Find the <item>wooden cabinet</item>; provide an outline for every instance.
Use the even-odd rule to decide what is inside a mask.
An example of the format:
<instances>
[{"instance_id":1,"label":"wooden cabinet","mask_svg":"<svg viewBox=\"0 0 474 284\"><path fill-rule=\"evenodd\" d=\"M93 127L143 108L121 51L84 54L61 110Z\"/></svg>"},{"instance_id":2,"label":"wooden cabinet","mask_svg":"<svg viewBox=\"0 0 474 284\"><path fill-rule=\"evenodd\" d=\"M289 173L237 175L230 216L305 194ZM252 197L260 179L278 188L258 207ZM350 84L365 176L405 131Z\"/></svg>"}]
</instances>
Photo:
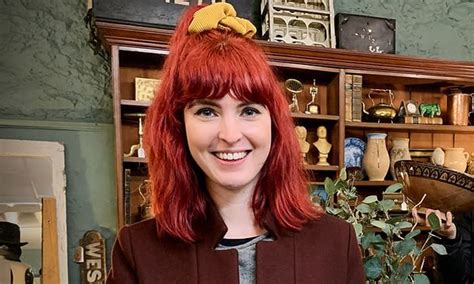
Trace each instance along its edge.
<instances>
[{"instance_id":1,"label":"wooden cabinet","mask_svg":"<svg viewBox=\"0 0 474 284\"><path fill-rule=\"evenodd\" d=\"M398 108L401 101L409 99L421 102L434 102L440 104L444 121L446 121L447 97L441 92L441 88L455 85L474 86L474 62L460 62L393 55L373 54L344 50L303 46L260 41L282 85L287 78L299 79L306 86L303 94L299 97L300 109L304 110L305 105L310 99L309 88L315 78L319 91L316 102L320 105L321 115L292 114L295 124L305 126L308 130L308 142L313 143L316 139L316 128L322 124L328 129L328 139L333 146L328 159L331 166L315 166L317 151L312 145L308 158L310 165L305 166L310 174L311 184L322 185L326 176L334 178L344 165L344 138L349 137L358 137L366 140L366 134L372 132L383 132L388 134L387 142L393 137L410 137L410 148L462 147L470 153L474 153L474 126L430 125L345 121L344 80L346 74L362 75L363 80L362 97L364 102L370 105L367 94L371 88L391 89L395 95L394 105ZM167 54L167 44L173 31L152 28L131 26L97 21L98 29L105 46L111 53L112 61L116 161L118 214L118 227L125 223L125 199L130 192L130 209L132 221L136 221L137 208L140 203L138 187L146 177L146 159L133 157L123 158L132 145L138 143L138 122L124 115L130 113L145 112L150 103L134 101L134 81L135 77L160 78L160 72ZM356 183L359 188L377 192L394 182L388 179L382 182L361 181ZM130 187L124 190L124 169L129 169L130 174L129 183Z\"/></svg>"}]
</instances>

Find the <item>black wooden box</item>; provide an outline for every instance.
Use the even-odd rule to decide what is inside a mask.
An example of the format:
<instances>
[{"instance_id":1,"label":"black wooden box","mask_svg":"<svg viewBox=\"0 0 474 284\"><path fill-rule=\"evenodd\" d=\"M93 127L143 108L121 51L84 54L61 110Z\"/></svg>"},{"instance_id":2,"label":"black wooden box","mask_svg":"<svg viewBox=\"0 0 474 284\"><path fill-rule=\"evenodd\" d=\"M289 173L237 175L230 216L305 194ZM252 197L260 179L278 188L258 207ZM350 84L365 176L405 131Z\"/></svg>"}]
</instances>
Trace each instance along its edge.
<instances>
[{"instance_id":1,"label":"black wooden box","mask_svg":"<svg viewBox=\"0 0 474 284\"><path fill-rule=\"evenodd\" d=\"M375 53L395 53L395 19L387 19L383 18L350 14L340 13L336 15L336 47L339 48L370 52Z\"/></svg>"},{"instance_id":2,"label":"black wooden box","mask_svg":"<svg viewBox=\"0 0 474 284\"><path fill-rule=\"evenodd\" d=\"M211 3L211 0L192 0L188 1L166 0L93 0L93 13L96 18L107 21L146 26L152 26L164 28L174 28L182 12L190 5L201 3ZM226 2L232 4L236 10L238 16L250 20L256 27L260 27L259 5L259 1L251 0L227 0Z\"/></svg>"}]
</instances>

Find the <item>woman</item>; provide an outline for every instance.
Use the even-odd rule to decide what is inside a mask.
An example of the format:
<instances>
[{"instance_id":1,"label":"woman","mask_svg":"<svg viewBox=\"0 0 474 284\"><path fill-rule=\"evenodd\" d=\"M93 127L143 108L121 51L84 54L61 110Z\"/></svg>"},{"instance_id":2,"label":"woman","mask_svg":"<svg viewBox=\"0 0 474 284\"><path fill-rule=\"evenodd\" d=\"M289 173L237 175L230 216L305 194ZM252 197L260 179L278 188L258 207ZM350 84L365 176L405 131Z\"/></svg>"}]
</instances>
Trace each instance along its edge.
<instances>
[{"instance_id":1,"label":"woman","mask_svg":"<svg viewBox=\"0 0 474 284\"><path fill-rule=\"evenodd\" d=\"M170 52L165 64L161 87L148 112L145 130L145 141L148 158L155 218L123 228L114 247L108 283L350 283L364 283L364 278L360 254L352 227L339 219L325 215L320 207L314 205L309 201L299 148L285 97L261 50L250 38L256 31L250 22L236 17L233 7L224 3L190 8L185 12L171 40Z\"/></svg>"},{"instance_id":2,"label":"woman","mask_svg":"<svg viewBox=\"0 0 474 284\"><path fill-rule=\"evenodd\" d=\"M418 224L429 226L428 217L431 213L435 213L441 222L440 227L434 232L440 237L434 239L434 242L441 244L446 248L447 255L438 255L437 269L440 273L445 283L459 284L470 283L474 283L474 273L473 268L474 262L473 245L472 247L474 221L473 217L474 211L466 212L456 215L456 220L454 223L454 215L450 212L444 213L439 210L427 209L423 214L419 214L416 208L412 208L412 214Z\"/></svg>"}]
</instances>

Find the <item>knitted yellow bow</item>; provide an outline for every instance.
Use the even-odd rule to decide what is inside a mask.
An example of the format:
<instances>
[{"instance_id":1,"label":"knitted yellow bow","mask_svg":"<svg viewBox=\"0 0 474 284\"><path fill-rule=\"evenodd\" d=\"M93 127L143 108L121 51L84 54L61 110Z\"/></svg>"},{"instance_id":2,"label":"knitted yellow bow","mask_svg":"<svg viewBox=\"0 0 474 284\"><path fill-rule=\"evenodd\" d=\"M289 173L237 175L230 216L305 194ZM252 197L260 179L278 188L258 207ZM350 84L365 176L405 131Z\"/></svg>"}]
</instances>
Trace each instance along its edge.
<instances>
[{"instance_id":1,"label":"knitted yellow bow","mask_svg":"<svg viewBox=\"0 0 474 284\"><path fill-rule=\"evenodd\" d=\"M251 38L256 32L255 26L249 21L242 18L236 17L236 12L234 8L230 3L219 3L211 4L195 12L193 16L193 19L188 29L188 33L197 33L213 29L230 29L246 37Z\"/></svg>"}]
</instances>

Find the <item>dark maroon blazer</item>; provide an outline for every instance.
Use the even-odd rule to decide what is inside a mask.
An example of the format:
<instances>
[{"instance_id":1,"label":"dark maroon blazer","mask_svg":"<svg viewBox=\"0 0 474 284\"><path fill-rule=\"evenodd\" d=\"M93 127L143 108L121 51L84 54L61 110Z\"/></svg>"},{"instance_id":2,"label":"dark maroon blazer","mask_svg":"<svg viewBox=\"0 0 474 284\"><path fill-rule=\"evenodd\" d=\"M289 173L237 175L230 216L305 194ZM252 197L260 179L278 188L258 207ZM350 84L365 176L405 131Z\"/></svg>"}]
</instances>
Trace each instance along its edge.
<instances>
[{"instance_id":1,"label":"dark maroon blazer","mask_svg":"<svg viewBox=\"0 0 474 284\"><path fill-rule=\"evenodd\" d=\"M215 208L210 210L209 220L201 225L200 235L205 236L195 243L188 243L168 237L159 237L157 233L157 224L154 218L121 228L112 253L112 266L108 276L107 283L213 283L239 283L238 258L236 250L214 250L228 229ZM276 284L281 283L364 283L365 281L361 257L354 231L351 225L340 219L324 214L319 220L308 222L300 232L284 231L270 218L266 218L265 227L276 240L268 242L263 241L256 244L256 282Z\"/></svg>"}]
</instances>

